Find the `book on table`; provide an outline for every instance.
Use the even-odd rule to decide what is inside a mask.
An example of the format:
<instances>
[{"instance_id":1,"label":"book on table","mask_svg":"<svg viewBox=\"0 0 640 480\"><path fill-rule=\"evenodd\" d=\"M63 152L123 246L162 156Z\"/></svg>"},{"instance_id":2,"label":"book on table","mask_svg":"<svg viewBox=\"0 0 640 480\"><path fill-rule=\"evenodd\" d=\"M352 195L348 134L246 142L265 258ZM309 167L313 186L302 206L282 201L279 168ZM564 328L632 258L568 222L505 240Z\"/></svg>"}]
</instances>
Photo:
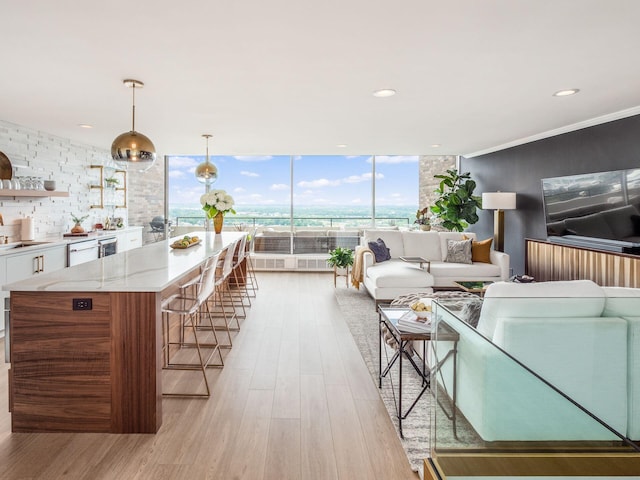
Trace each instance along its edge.
<instances>
[{"instance_id":1,"label":"book on table","mask_svg":"<svg viewBox=\"0 0 640 480\"><path fill-rule=\"evenodd\" d=\"M428 313L426 318L419 317L413 310L410 310L400 317L397 322L397 326L399 330L414 333L430 333L432 325L431 320L431 312Z\"/></svg>"}]
</instances>

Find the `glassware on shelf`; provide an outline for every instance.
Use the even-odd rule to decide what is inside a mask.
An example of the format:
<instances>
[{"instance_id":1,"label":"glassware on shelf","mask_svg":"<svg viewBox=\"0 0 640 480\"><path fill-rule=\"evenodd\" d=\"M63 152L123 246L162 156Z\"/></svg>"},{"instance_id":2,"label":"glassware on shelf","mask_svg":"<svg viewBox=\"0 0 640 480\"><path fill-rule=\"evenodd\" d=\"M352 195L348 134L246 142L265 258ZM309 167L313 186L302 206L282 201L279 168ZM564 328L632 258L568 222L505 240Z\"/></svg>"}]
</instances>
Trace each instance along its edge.
<instances>
[{"instance_id":1,"label":"glassware on shelf","mask_svg":"<svg viewBox=\"0 0 640 480\"><path fill-rule=\"evenodd\" d=\"M20 179L21 189L25 189L27 190L32 189L31 177L30 176L26 176L24 177L20 177Z\"/></svg>"}]
</instances>

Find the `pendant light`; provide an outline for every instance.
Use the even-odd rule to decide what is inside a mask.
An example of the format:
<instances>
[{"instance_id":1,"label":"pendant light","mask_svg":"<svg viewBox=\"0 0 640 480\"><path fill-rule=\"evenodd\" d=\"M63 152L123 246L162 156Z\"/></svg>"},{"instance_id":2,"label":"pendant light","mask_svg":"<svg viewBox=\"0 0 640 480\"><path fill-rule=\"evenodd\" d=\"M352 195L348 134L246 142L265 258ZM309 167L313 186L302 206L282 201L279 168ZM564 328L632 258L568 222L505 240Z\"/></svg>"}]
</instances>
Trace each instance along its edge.
<instances>
[{"instance_id":1,"label":"pendant light","mask_svg":"<svg viewBox=\"0 0 640 480\"><path fill-rule=\"evenodd\" d=\"M126 86L132 88L132 130L119 135L113 142L111 148L111 153L113 160L121 166L124 167L132 163L143 164L145 169L150 167L156 159L156 155L155 146L149 138L142 134L135 131L135 89L144 87L144 83L140 81L131 79L126 79L122 81Z\"/></svg>"},{"instance_id":2,"label":"pendant light","mask_svg":"<svg viewBox=\"0 0 640 480\"><path fill-rule=\"evenodd\" d=\"M212 184L217 180L218 174L218 170L216 166L209 161L209 138L213 135L207 134L201 135L206 138L206 161L198 165L195 171L195 175L197 180L201 183L208 185Z\"/></svg>"}]
</instances>

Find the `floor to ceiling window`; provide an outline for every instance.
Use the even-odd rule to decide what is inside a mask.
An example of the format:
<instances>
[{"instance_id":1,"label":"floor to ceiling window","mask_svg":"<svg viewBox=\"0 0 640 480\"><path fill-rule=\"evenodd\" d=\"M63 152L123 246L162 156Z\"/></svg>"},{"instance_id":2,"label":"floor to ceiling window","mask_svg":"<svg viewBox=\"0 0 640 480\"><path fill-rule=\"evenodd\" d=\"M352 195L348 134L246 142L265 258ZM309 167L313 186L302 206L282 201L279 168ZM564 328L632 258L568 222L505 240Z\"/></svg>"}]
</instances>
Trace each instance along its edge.
<instances>
[{"instance_id":1,"label":"floor to ceiling window","mask_svg":"<svg viewBox=\"0 0 640 480\"><path fill-rule=\"evenodd\" d=\"M299 226L326 227L364 227L370 225L372 210L371 164L368 156L296 156L293 162L293 213L294 225Z\"/></svg>"},{"instance_id":2,"label":"floor to ceiling window","mask_svg":"<svg viewBox=\"0 0 640 480\"><path fill-rule=\"evenodd\" d=\"M418 207L418 192L419 188L418 173L419 156L375 156L375 217L377 226L401 226L413 223ZM373 163L373 158L369 161Z\"/></svg>"},{"instance_id":3,"label":"floor to ceiling window","mask_svg":"<svg viewBox=\"0 0 640 480\"><path fill-rule=\"evenodd\" d=\"M280 253L308 253L325 250L325 241L310 238L323 232L346 231L348 236L370 226L407 226L413 223L418 205L418 156L342 156L309 155L305 156L212 156L210 160L219 168L218 180L209 188L225 190L234 197L237 215L226 215L225 225L246 229L268 230L272 236L282 236L271 248ZM173 225L204 225L204 215L198 200L206 188L195 180L194 168L205 159L200 156L169 156L167 164L169 217ZM291 232L314 231L307 234L310 239L293 244Z\"/></svg>"}]
</instances>

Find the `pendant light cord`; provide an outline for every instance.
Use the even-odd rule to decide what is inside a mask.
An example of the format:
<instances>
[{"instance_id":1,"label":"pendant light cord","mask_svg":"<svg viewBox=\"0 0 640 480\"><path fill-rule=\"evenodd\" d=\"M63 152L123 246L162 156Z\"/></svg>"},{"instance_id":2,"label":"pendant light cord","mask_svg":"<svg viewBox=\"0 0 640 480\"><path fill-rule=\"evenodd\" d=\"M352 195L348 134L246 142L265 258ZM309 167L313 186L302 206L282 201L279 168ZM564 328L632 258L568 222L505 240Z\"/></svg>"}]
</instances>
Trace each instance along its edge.
<instances>
[{"instance_id":1,"label":"pendant light cord","mask_svg":"<svg viewBox=\"0 0 640 480\"><path fill-rule=\"evenodd\" d=\"M132 132L135 132L135 92L136 84L132 82Z\"/></svg>"},{"instance_id":2,"label":"pendant light cord","mask_svg":"<svg viewBox=\"0 0 640 480\"><path fill-rule=\"evenodd\" d=\"M206 163L208 164L210 163L209 158L209 138L213 135L208 134L204 134L201 136L205 137L206 141Z\"/></svg>"}]
</instances>

